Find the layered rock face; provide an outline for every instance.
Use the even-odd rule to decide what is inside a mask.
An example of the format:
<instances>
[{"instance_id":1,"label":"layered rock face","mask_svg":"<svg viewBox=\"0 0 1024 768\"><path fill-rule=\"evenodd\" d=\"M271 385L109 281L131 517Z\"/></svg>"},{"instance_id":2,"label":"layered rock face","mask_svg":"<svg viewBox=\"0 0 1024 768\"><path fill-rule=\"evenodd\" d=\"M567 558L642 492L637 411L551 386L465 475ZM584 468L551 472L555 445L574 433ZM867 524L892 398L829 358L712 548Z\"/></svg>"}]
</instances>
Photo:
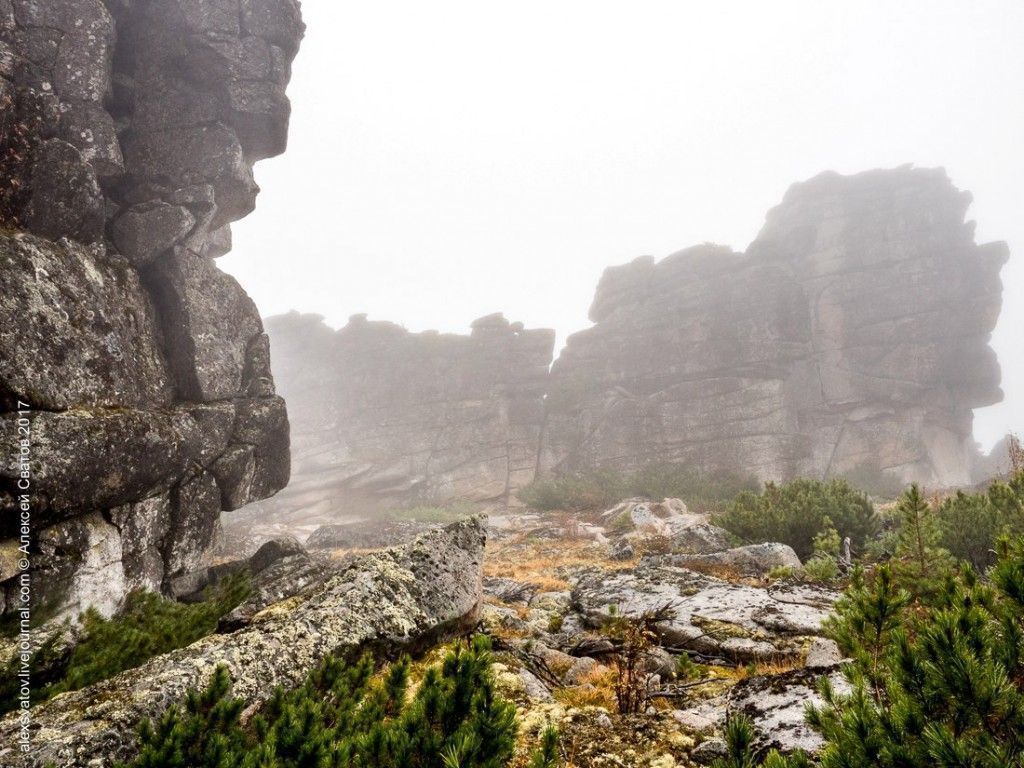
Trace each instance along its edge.
<instances>
[{"instance_id":1,"label":"layered rock face","mask_svg":"<svg viewBox=\"0 0 1024 768\"><path fill-rule=\"evenodd\" d=\"M648 256L605 271L589 314L594 326L572 336L549 372L551 332L521 330L493 317L478 321L470 338L409 333L396 326L357 318L335 334L315 316L288 315L269 320L278 381L292 406L297 483L266 506L272 512L299 510L312 518L398 501L505 498L541 472L553 473L607 466L617 469L669 463L776 479L884 472L898 479L945 486L968 483L976 452L972 438L972 409L999 401L999 367L988 341L1001 307L1000 269L1008 254L1004 243L977 245L965 216L971 197L952 185L943 170L903 168L844 176L829 172L791 188L745 254L707 243L656 261Z\"/></svg>"},{"instance_id":2,"label":"layered rock face","mask_svg":"<svg viewBox=\"0 0 1024 768\"><path fill-rule=\"evenodd\" d=\"M544 447L546 466L557 468L673 461L711 469L750 471L765 479L843 474L868 466L905 479L945 485L968 482L974 451L971 410L1000 400L998 363L988 341L1001 307L1000 269L1008 255L1005 243L974 244L973 223L964 220L971 196L954 188L942 170L901 168L846 176L828 172L791 188L744 255L712 244L685 250L656 263L648 257L605 271L590 313L595 326L571 337L553 369Z\"/></svg>"},{"instance_id":3,"label":"layered rock face","mask_svg":"<svg viewBox=\"0 0 1024 768\"><path fill-rule=\"evenodd\" d=\"M15 550L19 509L31 511L34 603L68 615L90 605L109 613L132 587L165 588L175 576L202 565L216 539L220 512L267 496L285 485L289 474L288 424L283 400L275 394L266 336L255 306L234 279L220 271L213 260L230 249L229 223L251 212L258 189L251 174L254 161L284 151L289 111L284 89L303 29L296 0L47 0L0 0L0 100L4 105L0 150L6 184L0 192L0 435L1 549ZM0 572L0 609L14 607L14 572ZM19 441L25 436L31 488L20 488ZM29 419L32 436L18 435L18 410Z\"/></svg>"},{"instance_id":4,"label":"layered rock face","mask_svg":"<svg viewBox=\"0 0 1024 768\"><path fill-rule=\"evenodd\" d=\"M462 498L480 501L502 498L533 478L544 415L543 396L555 336L551 330L528 330L495 314L475 321L468 336L430 332L411 333L393 323L369 321L358 315L337 332L331 331L318 316L291 314L268 319L267 328L272 336L278 385L291 405L294 476L288 490L260 509L285 510L301 508L305 514L329 520L337 513L417 499Z\"/></svg>"}]
</instances>

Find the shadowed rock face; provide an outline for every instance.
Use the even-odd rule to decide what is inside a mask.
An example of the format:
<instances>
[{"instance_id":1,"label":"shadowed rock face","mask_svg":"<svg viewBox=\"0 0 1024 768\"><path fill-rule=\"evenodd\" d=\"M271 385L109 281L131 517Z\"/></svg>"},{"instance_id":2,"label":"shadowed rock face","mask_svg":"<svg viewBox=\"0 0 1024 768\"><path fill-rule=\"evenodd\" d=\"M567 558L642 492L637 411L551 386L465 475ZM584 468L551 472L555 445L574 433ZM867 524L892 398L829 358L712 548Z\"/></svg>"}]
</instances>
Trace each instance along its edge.
<instances>
[{"instance_id":1,"label":"shadowed rock face","mask_svg":"<svg viewBox=\"0 0 1024 768\"><path fill-rule=\"evenodd\" d=\"M846 176L828 172L791 188L745 254L707 243L656 261L648 256L604 271L589 315L595 325L571 337L549 373L551 332L518 330L492 318L478 321L470 337L408 333L395 325L355 319L335 334L315 316L286 315L268 320L279 381L293 408L297 482L266 508L330 514L383 502L502 498L532 480L534 467L551 472L607 466L618 468L675 462L773 479L884 471L900 479L952 485L967 482L973 461L972 410L1000 400L998 363L988 341L1002 302L999 271L1008 254L1004 243L977 245L965 214L971 196L954 188L943 171L904 167Z\"/></svg>"},{"instance_id":2,"label":"shadowed rock face","mask_svg":"<svg viewBox=\"0 0 1024 768\"><path fill-rule=\"evenodd\" d=\"M131 587L166 588L172 578L203 564L218 534L220 512L272 494L288 482L288 424L283 400L275 395L266 337L256 308L235 280L218 269L213 259L230 249L229 223L251 212L258 189L252 177L252 164L285 148L289 109L284 90L303 29L296 0L48 0L0 0L0 101L5 109L0 144L3 175L13 181L0 195L0 417L0 504L3 514L0 548L13 547L19 498L15 410L26 403L31 425L34 602L69 615L91 604L110 613ZM14 609L13 572L1 572L0 610Z\"/></svg>"},{"instance_id":3,"label":"shadowed rock face","mask_svg":"<svg viewBox=\"0 0 1024 768\"><path fill-rule=\"evenodd\" d=\"M180 701L188 689L205 687L219 663L227 666L233 680L232 693L253 707L270 699L276 686L293 688L330 653L351 660L363 650L374 650L386 655L420 651L441 640L464 632L476 624L480 603L485 534L481 518L472 518L423 535L410 544L365 555L325 579L315 579L308 589L247 618L235 633L210 635L183 649L165 654L113 678L45 702L32 710L35 748L29 756L18 753L15 734L19 724L15 712L0 722L0 763L11 768L54 766L108 766L131 758L138 748L137 729L144 718L157 719L168 707Z\"/></svg>"},{"instance_id":4,"label":"shadowed rock face","mask_svg":"<svg viewBox=\"0 0 1024 768\"><path fill-rule=\"evenodd\" d=\"M954 188L942 170L903 168L848 176L826 173L791 188L744 255L711 244L688 249L658 262L645 258L605 271L590 313L595 326L571 337L552 371L544 464L557 468L676 460L711 469L751 470L763 478L835 475L870 465L908 480L950 484L968 482L973 454L972 409L1001 400L998 363L988 341L1001 305L1000 269L1008 254L1004 243L974 244L974 223L963 221L971 196Z\"/></svg>"}]
</instances>

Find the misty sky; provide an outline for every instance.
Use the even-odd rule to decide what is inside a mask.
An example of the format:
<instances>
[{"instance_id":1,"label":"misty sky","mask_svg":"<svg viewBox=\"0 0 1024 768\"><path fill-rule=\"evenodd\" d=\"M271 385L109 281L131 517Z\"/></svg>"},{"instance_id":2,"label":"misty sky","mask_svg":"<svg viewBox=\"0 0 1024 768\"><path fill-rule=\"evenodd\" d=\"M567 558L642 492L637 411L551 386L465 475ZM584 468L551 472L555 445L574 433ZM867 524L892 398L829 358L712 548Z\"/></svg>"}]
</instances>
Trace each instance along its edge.
<instances>
[{"instance_id":1,"label":"misty sky","mask_svg":"<svg viewBox=\"0 0 1024 768\"><path fill-rule=\"evenodd\" d=\"M294 105L288 153L256 166L262 191L256 212L234 226L235 249L219 263L242 282L265 316L293 309L322 314L336 327L357 311L411 328L466 332L472 319L498 310L531 326L555 327L560 338L588 325L586 313L602 268L645 254L661 257L689 245L711 240L744 250L789 185L830 168L845 173L909 163L945 167L956 185L972 191L979 240L1008 240L1013 256L1003 271L1004 309L993 341L1003 365L1004 404L977 412L976 437L987 447L1010 428L1024 433L1024 91L1024 1L936 2L593 2L415 2L302 0L307 32L289 90Z\"/></svg>"}]
</instances>

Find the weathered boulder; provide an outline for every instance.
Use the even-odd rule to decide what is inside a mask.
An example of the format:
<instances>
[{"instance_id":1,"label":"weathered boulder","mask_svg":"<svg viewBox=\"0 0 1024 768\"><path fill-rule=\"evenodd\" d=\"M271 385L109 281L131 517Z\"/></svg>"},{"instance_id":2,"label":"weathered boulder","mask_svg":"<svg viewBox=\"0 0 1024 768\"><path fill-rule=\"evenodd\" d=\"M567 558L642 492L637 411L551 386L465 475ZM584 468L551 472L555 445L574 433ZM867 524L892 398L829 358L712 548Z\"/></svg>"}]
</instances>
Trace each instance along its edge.
<instances>
[{"instance_id":1,"label":"weathered boulder","mask_svg":"<svg viewBox=\"0 0 1024 768\"><path fill-rule=\"evenodd\" d=\"M159 657L111 679L40 704L32 710L35 749L29 756L16 751L17 717L11 715L0 722L0 762L12 768L40 768L52 762L58 768L86 765L102 768L131 757L136 746L137 728L144 717L157 717L189 689L205 685L218 664L226 665L233 679L233 693L251 705L268 700L277 684L294 687L323 657L333 653L350 659L366 648L386 654L422 648L474 626L481 598L481 573L485 534L481 519L474 518L425 534L409 545L365 555L306 592L253 615L250 623L232 634L213 634L186 648Z\"/></svg>"},{"instance_id":2,"label":"weathered boulder","mask_svg":"<svg viewBox=\"0 0 1024 768\"><path fill-rule=\"evenodd\" d=\"M673 552L689 555L701 555L717 553L730 548L732 539L728 531L724 529L707 522L697 522L675 531L671 538Z\"/></svg>"},{"instance_id":3,"label":"weathered boulder","mask_svg":"<svg viewBox=\"0 0 1024 768\"><path fill-rule=\"evenodd\" d=\"M241 288L211 261L230 244L229 223L251 210L257 189L252 177L252 162L283 150L289 119L285 87L303 29L296 0L244 0L137 2L1 0L0 5L0 105L4 112L4 177L0 200L0 374L0 551L14 544L18 468L18 410L29 418L31 485L26 494L35 527L29 549L34 595L70 615L92 604L109 614L132 587L161 588L207 561L219 535L219 512L271 495L286 484L289 472L288 423L283 401L274 394L268 345L257 310ZM0 585L2 611L10 609L15 576L4 569Z\"/></svg>"},{"instance_id":4,"label":"weathered boulder","mask_svg":"<svg viewBox=\"0 0 1024 768\"><path fill-rule=\"evenodd\" d=\"M630 570L616 571L588 568L574 575L572 582L572 605L593 626L601 626L613 613L623 616L636 616L668 607L672 615L657 625L664 645L739 660L788 656L796 658L802 655L802 637L821 635L821 625L839 594L824 589L805 585L791 585L765 588L733 583L650 559Z\"/></svg>"},{"instance_id":5,"label":"weathered boulder","mask_svg":"<svg viewBox=\"0 0 1024 768\"><path fill-rule=\"evenodd\" d=\"M801 565L800 559L789 545L778 543L763 543L738 547L712 553L700 554L677 554L666 556L663 562L684 567L715 566L726 567L747 575L763 575L776 568L800 569Z\"/></svg>"},{"instance_id":6,"label":"weathered boulder","mask_svg":"<svg viewBox=\"0 0 1024 768\"><path fill-rule=\"evenodd\" d=\"M823 701L817 690L818 680L827 676L837 694L847 694L852 691L837 664L827 667L799 669L777 675L747 678L730 691L730 703L734 710L750 718L766 749L774 748L787 753L800 750L813 754L825 744L823 738L806 723L806 705L824 705Z\"/></svg>"}]
</instances>

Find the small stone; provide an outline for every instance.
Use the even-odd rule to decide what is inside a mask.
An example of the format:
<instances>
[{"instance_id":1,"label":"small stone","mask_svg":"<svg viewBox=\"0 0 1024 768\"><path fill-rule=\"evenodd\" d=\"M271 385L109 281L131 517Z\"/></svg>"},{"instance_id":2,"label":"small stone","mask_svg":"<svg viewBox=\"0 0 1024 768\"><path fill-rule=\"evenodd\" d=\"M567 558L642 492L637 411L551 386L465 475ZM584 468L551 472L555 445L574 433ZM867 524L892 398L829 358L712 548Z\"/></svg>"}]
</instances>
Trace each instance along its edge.
<instances>
[{"instance_id":1,"label":"small stone","mask_svg":"<svg viewBox=\"0 0 1024 768\"><path fill-rule=\"evenodd\" d=\"M807 652L805 662L805 666L815 668L834 666L842 661L842 654L836 642L827 638L816 637L812 640Z\"/></svg>"}]
</instances>

